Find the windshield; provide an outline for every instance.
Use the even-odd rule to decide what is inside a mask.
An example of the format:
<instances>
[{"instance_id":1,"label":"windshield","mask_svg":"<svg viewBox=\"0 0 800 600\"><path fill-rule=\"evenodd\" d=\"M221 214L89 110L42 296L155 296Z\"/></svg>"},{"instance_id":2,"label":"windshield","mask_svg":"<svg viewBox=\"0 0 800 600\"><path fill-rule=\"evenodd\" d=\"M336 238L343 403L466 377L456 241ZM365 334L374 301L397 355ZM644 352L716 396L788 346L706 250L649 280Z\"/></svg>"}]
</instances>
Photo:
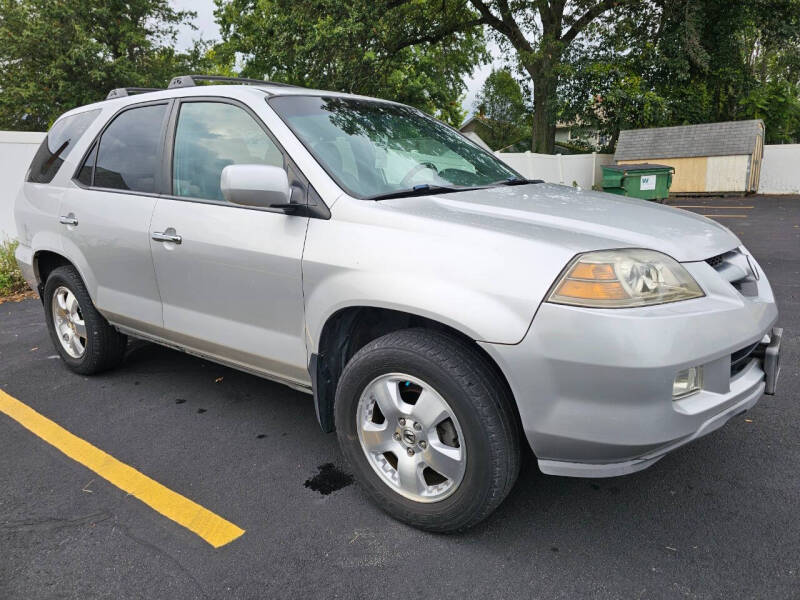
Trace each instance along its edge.
<instances>
[{"instance_id":1,"label":"windshield","mask_svg":"<svg viewBox=\"0 0 800 600\"><path fill-rule=\"evenodd\" d=\"M415 188L473 188L501 183L521 177L498 159L474 145L457 132L409 107L382 102L347 98L291 95L274 97L269 100L270 105L312 153L331 176L351 195L362 198L382 196Z\"/></svg>"}]
</instances>

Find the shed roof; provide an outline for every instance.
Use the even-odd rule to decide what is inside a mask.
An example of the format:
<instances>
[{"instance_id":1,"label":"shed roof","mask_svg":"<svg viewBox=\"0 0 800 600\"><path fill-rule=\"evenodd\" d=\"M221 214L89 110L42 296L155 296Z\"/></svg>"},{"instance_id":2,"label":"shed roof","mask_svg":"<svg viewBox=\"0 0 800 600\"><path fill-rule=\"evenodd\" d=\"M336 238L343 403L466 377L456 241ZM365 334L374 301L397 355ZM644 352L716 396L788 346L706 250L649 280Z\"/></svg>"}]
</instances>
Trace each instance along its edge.
<instances>
[{"instance_id":1,"label":"shed roof","mask_svg":"<svg viewBox=\"0 0 800 600\"><path fill-rule=\"evenodd\" d=\"M757 137L764 134L764 125L762 120L749 120L647 129L625 130L620 133L614 160L632 160L713 156L744 155L753 153Z\"/></svg>"}]
</instances>

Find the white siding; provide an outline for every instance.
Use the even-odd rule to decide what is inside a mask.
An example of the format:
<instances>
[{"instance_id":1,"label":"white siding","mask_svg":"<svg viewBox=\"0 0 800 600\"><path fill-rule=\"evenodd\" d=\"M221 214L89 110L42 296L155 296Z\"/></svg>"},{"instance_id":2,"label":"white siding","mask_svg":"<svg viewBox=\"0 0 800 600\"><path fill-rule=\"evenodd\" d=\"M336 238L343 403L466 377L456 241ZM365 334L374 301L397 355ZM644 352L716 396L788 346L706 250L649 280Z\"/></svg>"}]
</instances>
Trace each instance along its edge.
<instances>
[{"instance_id":1,"label":"white siding","mask_svg":"<svg viewBox=\"0 0 800 600\"><path fill-rule=\"evenodd\" d=\"M706 192L732 192L747 191L750 157L749 155L737 155L735 156L716 156L708 157L706 171Z\"/></svg>"}]
</instances>

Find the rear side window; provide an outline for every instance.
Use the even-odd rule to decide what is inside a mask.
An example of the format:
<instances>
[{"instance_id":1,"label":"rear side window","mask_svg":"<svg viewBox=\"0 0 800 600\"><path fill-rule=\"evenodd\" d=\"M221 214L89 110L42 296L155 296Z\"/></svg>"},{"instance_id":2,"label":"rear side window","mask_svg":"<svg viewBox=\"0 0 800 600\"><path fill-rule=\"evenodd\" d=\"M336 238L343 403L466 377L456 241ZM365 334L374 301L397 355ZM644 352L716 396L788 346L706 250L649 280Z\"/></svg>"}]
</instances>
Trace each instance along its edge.
<instances>
[{"instance_id":1,"label":"rear side window","mask_svg":"<svg viewBox=\"0 0 800 600\"><path fill-rule=\"evenodd\" d=\"M37 183L50 183L66 158L75 146L80 138L100 113L102 109L97 109L80 113L59 119L50 130L36 153L26 176L26 181Z\"/></svg>"},{"instance_id":2,"label":"rear side window","mask_svg":"<svg viewBox=\"0 0 800 600\"><path fill-rule=\"evenodd\" d=\"M127 110L116 117L102 134L98 145L92 185L96 187L151 193L156 192L156 181L160 166L163 122L167 109L166 104L139 107ZM81 170L90 169L89 160L93 159L93 151L88 157Z\"/></svg>"}]
</instances>

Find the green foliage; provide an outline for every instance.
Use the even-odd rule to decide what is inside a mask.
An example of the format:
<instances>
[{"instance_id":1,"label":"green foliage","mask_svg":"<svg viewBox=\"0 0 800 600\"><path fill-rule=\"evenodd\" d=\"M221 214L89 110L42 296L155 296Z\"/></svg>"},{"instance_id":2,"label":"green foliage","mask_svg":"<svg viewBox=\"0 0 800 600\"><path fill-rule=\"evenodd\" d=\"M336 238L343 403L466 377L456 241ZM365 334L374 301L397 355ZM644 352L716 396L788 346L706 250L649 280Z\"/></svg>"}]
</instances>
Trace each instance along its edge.
<instances>
[{"instance_id":1,"label":"green foliage","mask_svg":"<svg viewBox=\"0 0 800 600\"><path fill-rule=\"evenodd\" d=\"M493 150L504 149L530 134L529 113L521 87L508 70L493 70L484 83L475 102L475 107L485 127L481 130L480 135Z\"/></svg>"},{"instance_id":2,"label":"green foliage","mask_svg":"<svg viewBox=\"0 0 800 600\"><path fill-rule=\"evenodd\" d=\"M0 242L0 297L24 291L28 287L19 268L15 256L15 252L18 242L5 240L7 241Z\"/></svg>"},{"instance_id":3,"label":"green foliage","mask_svg":"<svg viewBox=\"0 0 800 600\"><path fill-rule=\"evenodd\" d=\"M174 10L168 0L0 0L0 90L0 129L46 131L59 114L76 106L101 100L114 87L164 87L172 76L193 71L212 62L204 55L205 46L199 43L188 53L176 53L172 46L179 26L193 17L195 13Z\"/></svg>"},{"instance_id":4,"label":"green foliage","mask_svg":"<svg viewBox=\"0 0 800 600\"><path fill-rule=\"evenodd\" d=\"M593 125L607 135L612 149L620 129L760 118L765 120L767 143L797 141L800 134L800 0L675 0L650 3L650 10L630 11L614 22L599 20L589 28L581 50L568 57L569 72L559 91L561 118Z\"/></svg>"},{"instance_id":5,"label":"green foliage","mask_svg":"<svg viewBox=\"0 0 800 600\"><path fill-rule=\"evenodd\" d=\"M774 80L752 89L748 95L742 99L739 105L745 115L765 120L767 143L794 143L800 140L800 87L783 80Z\"/></svg>"},{"instance_id":6,"label":"green foliage","mask_svg":"<svg viewBox=\"0 0 800 600\"><path fill-rule=\"evenodd\" d=\"M360 0L345 2L334 0L215 0L223 41L216 51L222 57L240 56L243 76L263 78L311 87L375 96L410 104L453 124L463 121L461 98L465 90L463 79L486 54L481 30L473 26L459 32L457 26L465 17L463 2L452 0L415 0L411 2ZM433 30L447 34L430 36Z\"/></svg>"}]
</instances>

